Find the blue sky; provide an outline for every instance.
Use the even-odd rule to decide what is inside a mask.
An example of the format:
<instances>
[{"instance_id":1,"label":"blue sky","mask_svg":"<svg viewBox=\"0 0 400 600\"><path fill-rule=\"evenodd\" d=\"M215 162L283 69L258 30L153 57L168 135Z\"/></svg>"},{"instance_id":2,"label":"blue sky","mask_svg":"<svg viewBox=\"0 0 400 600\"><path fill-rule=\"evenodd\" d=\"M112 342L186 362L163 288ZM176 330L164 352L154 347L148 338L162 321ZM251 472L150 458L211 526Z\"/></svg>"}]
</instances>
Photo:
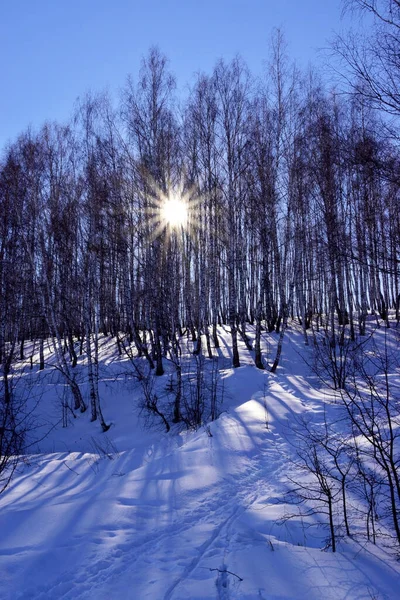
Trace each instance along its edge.
<instances>
[{"instance_id":1,"label":"blue sky","mask_svg":"<svg viewBox=\"0 0 400 600\"><path fill-rule=\"evenodd\" d=\"M105 88L116 94L123 85L127 74L137 75L141 58L154 43L168 56L180 88L191 82L196 71L210 72L216 60L221 57L229 59L239 52L254 73L261 73L263 62L268 57L268 45L272 29L276 26L282 28L288 41L290 55L302 65L318 61L317 49L324 46L334 30L339 31L345 26L341 18L341 0L0 0L0 63L1 67L0 120L0 149L8 139L12 140L30 124L37 128L46 120L65 120L70 115L75 99L89 90L99 91Z\"/></svg>"}]
</instances>

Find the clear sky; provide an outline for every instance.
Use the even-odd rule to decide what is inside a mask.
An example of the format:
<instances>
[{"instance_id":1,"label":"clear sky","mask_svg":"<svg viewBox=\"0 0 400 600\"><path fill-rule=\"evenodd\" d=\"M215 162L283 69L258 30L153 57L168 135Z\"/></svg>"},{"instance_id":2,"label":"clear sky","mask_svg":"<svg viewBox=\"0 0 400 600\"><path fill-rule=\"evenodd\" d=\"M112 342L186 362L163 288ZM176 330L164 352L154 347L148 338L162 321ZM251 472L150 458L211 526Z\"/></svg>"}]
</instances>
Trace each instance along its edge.
<instances>
[{"instance_id":1,"label":"clear sky","mask_svg":"<svg viewBox=\"0 0 400 600\"><path fill-rule=\"evenodd\" d=\"M268 52L268 45L272 28L282 27L288 41L290 55L304 66L311 62L318 62L317 49L327 45L325 41L344 26L341 16L342 0L0 0L0 149L9 140L13 139L30 124L37 128L46 120L64 121L70 115L75 99L89 90L98 91L107 88L116 94L123 85L127 74L137 75L141 58L154 43L167 55L180 88L191 82L196 71L210 72L219 57L231 58L238 52L246 61L253 73L260 73Z\"/></svg>"}]
</instances>

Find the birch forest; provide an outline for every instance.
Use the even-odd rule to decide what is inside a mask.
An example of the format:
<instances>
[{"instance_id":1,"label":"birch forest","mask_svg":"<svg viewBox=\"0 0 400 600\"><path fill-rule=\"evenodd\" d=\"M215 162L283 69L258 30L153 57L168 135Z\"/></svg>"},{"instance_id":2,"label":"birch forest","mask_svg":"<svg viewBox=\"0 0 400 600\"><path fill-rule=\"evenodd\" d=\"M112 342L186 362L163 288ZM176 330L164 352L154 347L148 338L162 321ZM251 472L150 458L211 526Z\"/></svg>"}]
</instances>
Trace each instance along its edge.
<instances>
[{"instance_id":1,"label":"birch forest","mask_svg":"<svg viewBox=\"0 0 400 600\"><path fill-rule=\"evenodd\" d=\"M44 369L43 346L49 339L59 370L72 390L75 410L88 408L73 375L80 351L87 357L92 417L106 429L96 388L99 336L113 336L121 353L128 351L145 359L156 375L163 375L165 357L178 356L181 335L191 335L197 353L211 358L218 344L217 327L224 324L230 331L232 366L240 367L239 338L254 351L255 366L265 369L259 337L274 332L281 336L277 354L269 369L276 371L288 321L298 320L307 345L312 331L323 331L334 346L344 331L353 340L365 334L367 316L372 315L389 327L389 312L400 322L400 158L397 120L400 112L397 32L400 24L398 3L386 1L371 33L381 40L373 57L352 38L336 39L334 51L348 82L347 93L341 93L311 69L302 73L288 58L283 34L275 32L263 77L255 79L239 56L230 62L219 60L210 74L199 74L184 98L179 94L169 61L157 47L149 49L138 74L128 77L117 103L103 93L90 93L78 100L68 124L47 123L38 131L28 129L3 150L0 161L0 356L6 406L11 394L8 383L14 360L27 359L26 342L33 341ZM178 200L186 206L183 218L174 223L165 217L164 205ZM249 325L255 326L254 343L246 336ZM369 11L375 4L359 0L356 4ZM377 67L378 52L387 72Z\"/></svg>"}]
</instances>

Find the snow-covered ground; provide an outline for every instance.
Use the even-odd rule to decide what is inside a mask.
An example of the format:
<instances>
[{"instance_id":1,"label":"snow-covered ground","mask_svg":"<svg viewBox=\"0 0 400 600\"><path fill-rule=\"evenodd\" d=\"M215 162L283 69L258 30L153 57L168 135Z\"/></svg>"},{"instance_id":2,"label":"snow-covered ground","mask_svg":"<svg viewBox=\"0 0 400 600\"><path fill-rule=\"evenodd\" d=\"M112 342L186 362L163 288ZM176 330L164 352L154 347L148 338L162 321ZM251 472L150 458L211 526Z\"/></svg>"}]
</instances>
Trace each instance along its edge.
<instances>
[{"instance_id":1,"label":"snow-covered ground","mask_svg":"<svg viewBox=\"0 0 400 600\"><path fill-rule=\"evenodd\" d=\"M323 418L324 395L300 355L306 351L300 332L290 331L285 342L281 366L275 375L257 370L244 344L240 344L241 367L233 371L229 366L229 335L220 328L221 344L219 363L224 384L224 400L219 419L196 431L173 430L166 434L161 426L148 429L139 410L140 387L129 374L129 361L119 359L111 339L101 347L101 393L105 420L113 424L107 433L101 433L99 424L90 422L89 412L69 419L69 426L62 429L61 408L64 386L54 377L50 368L39 375L35 372L26 376L43 378L38 409L42 426L34 435L57 423L44 439L32 446L32 453L20 464L10 487L0 497L0 600L113 599L196 600L204 599L278 600L334 600L395 599L400 597L400 567L393 549L368 543L362 538L340 539L336 554L325 548L328 534L323 517L303 518L300 509L286 502L290 483L287 475L295 472L292 430L303 413L317 422ZM272 337L266 352L272 355L276 341ZM165 375L157 385L167 385L169 375Z\"/></svg>"}]
</instances>

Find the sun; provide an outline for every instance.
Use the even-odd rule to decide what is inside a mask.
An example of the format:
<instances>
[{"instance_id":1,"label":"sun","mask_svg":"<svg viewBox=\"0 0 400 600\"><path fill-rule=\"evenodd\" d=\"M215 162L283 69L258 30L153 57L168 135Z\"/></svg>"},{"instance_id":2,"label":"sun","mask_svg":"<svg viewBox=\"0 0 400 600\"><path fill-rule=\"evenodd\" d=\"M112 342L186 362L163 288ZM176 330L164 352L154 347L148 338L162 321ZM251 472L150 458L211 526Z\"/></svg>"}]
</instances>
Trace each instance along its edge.
<instances>
[{"instance_id":1,"label":"sun","mask_svg":"<svg viewBox=\"0 0 400 600\"><path fill-rule=\"evenodd\" d=\"M202 203L203 199L194 186L188 187L181 181L174 186L170 183L166 186L166 190L163 189L148 175L148 185L149 191L148 200L148 204L145 210L146 217L148 224L148 231L150 239L154 240L165 235L166 240L172 239L180 244L185 239L192 236L195 231L201 227L201 222L199 218Z\"/></svg>"},{"instance_id":2,"label":"sun","mask_svg":"<svg viewBox=\"0 0 400 600\"><path fill-rule=\"evenodd\" d=\"M187 204L184 199L176 197L172 197L165 200L161 207L161 212L162 220L168 225L172 228L177 229L186 226L188 219L188 208Z\"/></svg>"}]
</instances>

